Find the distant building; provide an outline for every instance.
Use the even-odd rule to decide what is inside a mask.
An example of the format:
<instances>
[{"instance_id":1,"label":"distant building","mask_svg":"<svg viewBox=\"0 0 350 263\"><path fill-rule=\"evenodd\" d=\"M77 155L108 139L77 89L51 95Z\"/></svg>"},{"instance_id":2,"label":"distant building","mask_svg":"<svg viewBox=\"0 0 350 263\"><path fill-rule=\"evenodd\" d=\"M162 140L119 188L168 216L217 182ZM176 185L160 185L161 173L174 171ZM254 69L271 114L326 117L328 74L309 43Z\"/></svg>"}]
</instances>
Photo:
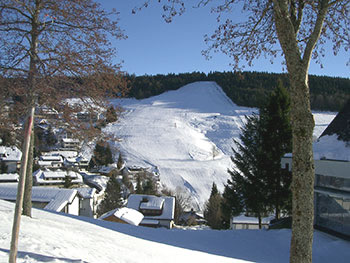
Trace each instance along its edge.
<instances>
[{"instance_id":1,"label":"distant building","mask_svg":"<svg viewBox=\"0 0 350 263\"><path fill-rule=\"evenodd\" d=\"M127 207L134 209L142 213L144 217L140 224L142 226L157 227L161 227L172 228L174 223L175 201L175 197L163 196L159 197L150 195L143 195L131 194L128 199Z\"/></svg>"},{"instance_id":2,"label":"distant building","mask_svg":"<svg viewBox=\"0 0 350 263\"><path fill-rule=\"evenodd\" d=\"M232 217L231 221L230 222L230 228L233 229L259 229L259 222L258 218L254 217L250 217L243 214L241 215L236 217ZM268 229L270 222L274 217L266 217L261 220L262 229Z\"/></svg>"},{"instance_id":3,"label":"distant building","mask_svg":"<svg viewBox=\"0 0 350 263\"><path fill-rule=\"evenodd\" d=\"M78 139L68 138L62 138L61 141L61 149L64 150L70 150L75 151L79 149L80 147L80 141Z\"/></svg>"},{"instance_id":4,"label":"distant building","mask_svg":"<svg viewBox=\"0 0 350 263\"><path fill-rule=\"evenodd\" d=\"M35 187L35 185L32 189L32 203L34 208L39 208L43 209L57 212L61 212L75 215L79 215L79 200L78 191L73 189L54 188L44 187ZM5 184L0 184L0 199L15 202L17 194L17 183L9 183Z\"/></svg>"},{"instance_id":5,"label":"distant building","mask_svg":"<svg viewBox=\"0 0 350 263\"><path fill-rule=\"evenodd\" d=\"M22 154L22 152L15 146L8 147L4 146L0 146L0 161L1 163L6 165L7 169L7 173L15 173L19 171Z\"/></svg>"},{"instance_id":6,"label":"distant building","mask_svg":"<svg viewBox=\"0 0 350 263\"><path fill-rule=\"evenodd\" d=\"M9 183L18 182L19 180L19 175L16 173L9 173L11 174L5 173L7 174L0 174L0 183Z\"/></svg>"},{"instance_id":7,"label":"distant building","mask_svg":"<svg viewBox=\"0 0 350 263\"><path fill-rule=\"evenodd\" d=\"M83 179L81 175L77 172L73 171L66 170L68 171L60 170L61 169L55 170L39 169L33 173L33 181L34 185L39 186L63 186L65 183L66 177L69 177L72 185L79 185L83 183Z\"/></svg>"}]
</instances>

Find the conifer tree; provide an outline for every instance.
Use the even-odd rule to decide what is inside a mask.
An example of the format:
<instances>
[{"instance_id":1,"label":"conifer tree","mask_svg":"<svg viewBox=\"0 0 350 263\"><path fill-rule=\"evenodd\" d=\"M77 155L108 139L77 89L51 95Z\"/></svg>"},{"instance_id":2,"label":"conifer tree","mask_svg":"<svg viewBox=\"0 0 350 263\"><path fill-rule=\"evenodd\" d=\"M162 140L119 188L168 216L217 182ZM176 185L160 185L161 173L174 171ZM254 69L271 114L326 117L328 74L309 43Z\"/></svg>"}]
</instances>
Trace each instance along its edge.
<instances>
[{"instance_id":1,"label":"conifer tree","mask_svg":"<svg viewBox=\"0 0 350 263\"><path fill-rule=\"evenodd\" d=\"M266 213L268 209L266 197L267 189L266 190L267 185L262 171L263 165L264 154L261 141L262 141L260 129L259 116L255 114L254 115L246 117L246 123L241 132L240 138L241 142L235 141L238 150L233 150L234 154L231 159L235 166L232 170L227 170L231 176L231 179L226 186L226 198L231 190L231 196L241 197L230 207L234 208L238 204L242 203L246 212L258 218L259 222L259 228L261 228L261 219Z\"/></svg>"},{"instance_id":2,"label":"conifer tree","mask_svg":"<svg viewBox=\"0 0 350 263\"><path fill-rule=\"evenodd\" d=\"M208 225L213 229L221 229L222 227L222 213L221 209L222 197L220 193L218 191L216 184L213 182L211 193L211 194L208 201L207 201L204 213L204 217L207 221Z\"/></svg>"},{"instance_id":3,"label":"conifer tree","mask_svg":"<svg viewBox=\"0 0 350 263\"><path fill-rule=\"evenodd\" d=\"M89 164L90 169L91 167L107 165L113 163L113 159L111 150L108 143L102 141L98 141L100 142L97 142L94 150L94 154Z\"/></svg>"},{"instance_id":4,"label":"conifer tree","mask_svg":"<svg viewBox=\"0 0 350 263\"><path fill-rule=\"evenodd\" d=\"M290 173L281 168L280 161L284 154L292 151L292 130L290 120L290 101L288 93L280 80L277 86L270 96L266 105L260 111L260 119L262 142L262 146L265 153L265 157L263 160L263 168L262 170L265 174L265 179L268 187L267 200L270 206L274 207L276 220L280 217L280 212L282 211L290 213L291 207L291 193L290 186L292 177Z\"/></svg>"},{"instance_id":5,"label":"conifer tree","mask_svg":"<svg viewBox=\"0 0 350 263\"><path fill-rule=\"evenodd\" d=\"M109 178L106 188L104 198L101 202L97 210L98 216L100 216L103 214L116 208L122 207L123 203L122 201L121 188L120 184L114 176L113 176Z\"/></svg>"}]
</instances>

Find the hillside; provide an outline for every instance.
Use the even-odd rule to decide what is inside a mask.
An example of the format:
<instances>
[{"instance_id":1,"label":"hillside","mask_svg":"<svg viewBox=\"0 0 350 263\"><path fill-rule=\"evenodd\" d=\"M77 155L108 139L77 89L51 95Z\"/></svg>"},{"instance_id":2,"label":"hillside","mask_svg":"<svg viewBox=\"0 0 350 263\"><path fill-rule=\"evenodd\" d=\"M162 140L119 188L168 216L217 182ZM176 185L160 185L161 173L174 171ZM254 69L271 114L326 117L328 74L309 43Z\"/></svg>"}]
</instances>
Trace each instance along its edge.
<instances>
[{"instance_id":1,"label":"hillside","mask_svg":"<svg viewBox=\"0 0 350 263\"><path fill-rule=\"evenodd\" d=\"M205 202L209 198L211 187L213 182L217 183L218 189L222 191L224 185L229 177L227 169L231 167L230 155L234 146L233 139L238 139L240 130L244 121L244 116L252 114L256 109L237 106L227 97L221 88L214 82L197 82L187 85L175 91L169 91L157 96L141 100L132 99L118 100L113 101L114 104L120 104L125 110L120 120L116 123L109 124L103 131L120 139L112 143L115 149L121 151L129 166L136 166L147 167L159 173L161 182L168 187L174 189L179 188L188 192L193 197L195 209L202 208ZM334 117L335 113L315 113L316 124L315 136L319 136Z\"/></svg>"},{"instance_id":2,"label":"hillside","mask_svg":"<svg viewBox=\"0 0 350 263\"><path fill-rule=\"evenodd\" d=\"M39 262L54 263L127 263L159 263L209 262L226 263L260 262L279 263L289 262L289 244L291 234L289 230L228 230L224 231L204 230L157 229L132 226L86 218L53 213L41 210L33 209L33 218L22 217L19 239L18 263L35 263ZM327 263L332 262L343 263L347 262L350 256L349 243L319 232L315 231L313 247L313 261L319 263ZM8 262L8 258L11 236L14 204L0 200L0 263Z\"/></svg>"}]
</instances>

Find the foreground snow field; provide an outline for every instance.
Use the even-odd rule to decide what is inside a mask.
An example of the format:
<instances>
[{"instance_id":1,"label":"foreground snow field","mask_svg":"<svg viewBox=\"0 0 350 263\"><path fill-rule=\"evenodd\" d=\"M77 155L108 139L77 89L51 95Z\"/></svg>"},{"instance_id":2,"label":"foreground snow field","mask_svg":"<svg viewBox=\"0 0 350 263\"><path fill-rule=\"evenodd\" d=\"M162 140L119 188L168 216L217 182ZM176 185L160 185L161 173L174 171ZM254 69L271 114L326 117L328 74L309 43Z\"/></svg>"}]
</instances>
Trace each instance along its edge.
<instances>
[{"instance_id":1,"label":"foreground snow field","mask_svg":"<svg viewBox=\"0 0 350 263\"><path fill-rule=\"evenodd\" d=\"M209 198L211 187L214 181L221 192L229 177L227 171L232 165L230 158L234 146L233 139L239 139L240 129L244 123L245 115L250 115L258 109L236 106L215 82L196 82L187 85L177 90L166 92L161 95L142 100L129 99L112 101L116 105L120 105L126 110L118 122L108 125L103 131L120 139L112 144L115 150L120 150L127 161L128 166L136 166L147 167L160 173L161 183L172 189L180 188L188 192L194 200L195 209L202 208L205 201ZM316 123L314 137L317 138L337 114L318 112L314 114Z\"/></svg>"},{"instance_id":2,"label":"foreground snow field","mask_svg":"<svg viewBox=\"0 0 350 263\"><path fill-rule=\"evenodd\" d=\"M33 218L22 217L19 241L19 251L17 263L34 263L38 262L55 263L109 263L138 262L142 263L173 262L208 262L213 263L230 262L234 263L241 262L262 262L281 263L289 261L289 253L290 231L286 230L229 230L225 231L205 230L185 230L175 229L171 230L147 228L102 221L88 218L68 216L64 214L56 214L41 210L33 209ZM350 243L316 231L314 238L313 263L344 263L349 262L350 254ZM0 263L8 262L8 258L11 236L14 204L0 200Z\"/></svg>"}]
</instances>

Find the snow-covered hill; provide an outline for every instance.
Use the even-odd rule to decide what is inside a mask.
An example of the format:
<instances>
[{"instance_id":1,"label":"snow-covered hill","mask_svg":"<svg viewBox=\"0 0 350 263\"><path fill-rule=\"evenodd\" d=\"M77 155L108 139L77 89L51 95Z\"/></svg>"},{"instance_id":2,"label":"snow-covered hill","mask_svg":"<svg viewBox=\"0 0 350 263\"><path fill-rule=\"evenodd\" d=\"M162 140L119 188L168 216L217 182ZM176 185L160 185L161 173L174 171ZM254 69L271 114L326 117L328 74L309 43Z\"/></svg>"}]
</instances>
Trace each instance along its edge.
<instances>
[{"instance_id":1,"label":"snow-covered hill","mask_svg":"<svg viewBox=\"0 0 350 263\"><path fill-rule=\"evenodd\" d=\"M18 263L35 263L39 262L54 263L149 263L165 262L170 263L198 262L202 263L211 262L222 263L229 262L233 263L254 262L285 263L289 261L290 230L228 230L224 231L208 230L183 230L175 229L171 230L140 227L109 222L88 218L72 216L33 209L33 218L22 217L19 238ZM314 236L313 251L313 261L319 263L327 263L332 262L343 263L348 262L350 255L349 243L316 231ZM8 262L14 206L14 204L0 200L0 263Z\"/></svg>"},{"instance_id":2,"label":"snow-covered hill","mask_svg":"<svg viewBox=\"0 0 350 263\"><path fill-rule=\"evenodd\" d=\"M193 198L195 203L201 207L209 197L212 184L214 181L221 192L229 177L227 170L232 164L230 160L231 148L234 147L233 138L237 139L246 115L252 114L256 109L237 106L227 97L221 88L214 82L197 82L185 86L175 91L170 91L157 96L142 100L130 99L112 102L122 106L125 110L119 122L108 125L104 131L119 138L119 142L114 142L115 148L121 150L129 166L137 166L148 167L159 172L161 183L172 189L180 188L189 192ZM316 125L315 136L318 136L334 117L335 113L315 113Z\"/></svg>"}]
</instances>

